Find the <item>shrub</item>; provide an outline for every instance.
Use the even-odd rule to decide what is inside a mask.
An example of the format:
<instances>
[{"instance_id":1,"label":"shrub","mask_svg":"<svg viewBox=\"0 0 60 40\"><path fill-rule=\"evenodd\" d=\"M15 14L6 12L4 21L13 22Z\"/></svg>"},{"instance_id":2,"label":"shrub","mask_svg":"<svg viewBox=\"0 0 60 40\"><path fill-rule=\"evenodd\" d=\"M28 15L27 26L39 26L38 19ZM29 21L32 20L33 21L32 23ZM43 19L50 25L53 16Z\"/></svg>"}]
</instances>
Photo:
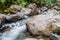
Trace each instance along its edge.
<instances>
[{"instance_id":1,"label":"shrub","mask_svg":"<svg viewBox=\"0 0 60 40\"><path fill-rule=\"evenodd\" d=\"M45 5L46 4L50 5L55 3L57 1L55 0L0 0L0 12L2 12L6 9L12 5L17 4L18 5L25 6L30 3L36 3L40 5L41 6Z\"/></svg>"},{"instance_id":2,"label":"shrub","mask_svg":"<svg viewBox=\"0 0 60 40\"><path fill-rule=\"evenodd\" d=\"M41 6L48 4L49 5L57 3L56 2L56 0L27 0L28 2L32 2L33 3L34 2L40 5Z\"/></svg>"},{"instance_id":3,"label":"shrub","mask_svg":"<svg viewBox=\"0 0 60 40\"><path fill-rule=\"evenodd\" d=\"M15 4L18 5L24 6L28 4L27 3L25 0L0 0L0 12L2 12L6 9L10 7L10 6Z\"/></svg>"}]
</instances>

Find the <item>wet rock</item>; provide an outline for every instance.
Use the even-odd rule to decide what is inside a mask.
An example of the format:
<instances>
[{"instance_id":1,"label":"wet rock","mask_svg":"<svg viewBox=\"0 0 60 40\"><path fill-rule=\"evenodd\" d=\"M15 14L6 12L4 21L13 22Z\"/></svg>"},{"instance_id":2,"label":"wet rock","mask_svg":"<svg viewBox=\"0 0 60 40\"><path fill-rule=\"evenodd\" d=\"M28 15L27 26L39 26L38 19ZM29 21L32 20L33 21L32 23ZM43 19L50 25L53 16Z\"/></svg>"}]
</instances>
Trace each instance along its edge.
<instances>
[{"instance_id":1,"label":"wet rock","mask_svg":"<svg viewBox=\"0 0 60 40\"><path fill-rule=\"evenodd\" d=\"M34 35L38 35L42 34L40 35L44 34L48 34L49 36L50 32L49 34L50 30L47 28L50 26L50 22L48 20L50 19L47 20L45 17L47 16L43 15L39 15L37 16L32 18L32 20L28 21L27 24L28 30ZM51 19L50 21L52 21Z\"/></svg>"},{"instance_id":2,"label":"wet rock","mask_svg":"<svg viewBox=\"0 0 60 40\"><path fill-rule=\"evenodd\" d=\"M6 16L7 21L6 19L7 22L12 22L22 19L22 14L18 13L17 14L13 14L9 16Z\"/></svg>"},{"instance_id":3,"label":"wet rock","mask_svg":"<svg viewBox=\"0 0 60 40\"><path fill-rule=\"evenodd\" d=\"M55 6L51 9L54 9L58 11L60 11L60 7L59 6Z\"/></svg>"},{"instance_id":4,"label":"wet rock","mask_svg":"<svg viewBox=\"0 0 60 40\"><path fill-rule=\"evenodd\" d=\"M2 26L3 24L4 26L6 19L6 15L2 14L0 14L0 32L2 32L2 28L1 30Z\"/></svg>"},{"instance_id":5,"label":"wet rock","mask_svg":"<svg viewBox=\"0 0 60 40\"><path fill-rule=\"evenodd\" d=\"M57 29L57 30L60 30L60 27L55 27L55 26L52 26L53 21L55 21L55 19L60 19L60 15L57 15L57 16L53 14L49 14L50 15L46 14L46 15L38 15L31 18L31 20L28 21L27 23L27 27L30 33L32 33L33 35L45 35L45 36L50 36L50 34L52 33L52 30L56 30ZM57 23L59 23L57 22ZM55 29L55 28L57 28ZM56 25L57 25L57 24ZM59 28L59 29L58 29Z\"/></svg>"},{"instance_id":6,"label":"wet rock","mask_svg":"<svg viewBox=\"0 0 60 40\"><path fill-rule=\"evenodd\" d=\"M48 10L48 8L46 7L42 7L41 10L41 12L44 12Z\"/></svg>"},{"instance_id":7,"label":"wet rock","mask_svg":"<svg viewBox=\"0 0 60 40\"><path fill-rule=\"evenodd\" d=\"M21 13L25 15L29 15L32 11L31 9L27 8L22 8Z\"/></svg>"},{"instance_id":8,"label":"wet rock","mask_svg":"<svg viewBox=\"0 0 60 40\"><path fill-rule=\"evenodd\" d=\"M50 36L51 40L60 40L60 35L59 35L52 33Z\"/></svg>"},{"instance_id":9,"label":"wet rock","mask_svg":"<svg viewBox=\"0 0 60 40\"><path fill-rule=\"evenodd\" d=\"M35 10L37 6L35 3L31 3L33 4L30 4L26 7L31 9L34 10Z\"/></svg>"},{"instance_id":10,"label":"wet rock","mask_svg":"<svg viewBox=\"0 0 60 40\"><path fill-rule=\"evenodd\" d=\"M49 9L46 11L42 12L42 14L55 14L55 15L59 14L59 11L58 11L54 9Z\"/></svg>"},{"instance_id":11,"label":"wet rock","mask_svg":"<svg viewBox=\"0 0 60 40\"><path fill-rule=\"evenodd\" d=\"M60 0L55 0L57 1L57 5L60 6Z\"/></svg>"},{"instance_id":12,"label":"wet rock","mask_svg":"<svg viewBox=\"0 0 60 40\"><path fill-rule=\"evenodd\" d=\"M51 29L56 33L56 32L60 33L60 18L56 18L54 22L53 21L52 26L55 28ZM56 17L57 17L57 16L56 15ZM59 17L59 16L58 15L58 17Z\"/></svg>"},{"instance_id":13,"label":"wet rock","mask_svg":"<svg viewBox=\"0 0 60 40\"><path fill-rule=\"evenodd\" d=\"M22 6L17 5L13 5L9 8L14 9L15 9L19 11L22 9Z\"/></svg>"},{"instance_id":14,"label":"wet rock","mask_svg":"<svg viewBox=\"0 0 60 40\"><path fill-rule=\"evenodd\" d=\"M16 14L16 13L21 11L22 7L18 5L12 5L11 7L6 10L5 9L5 13L10 14Z\"/></svg>"},{"instance_id":15,"label":"wet rock","mask_svg":"<svg viewBox=\"0 0 60 40\"><path fill-rule=\"evenodd\" d=\"M32 3L30 4L26 7L32 10L32 11L30 15L32 15L30 16L34 15L40 14L40 8L37 8L37 5L34 3Z\"/></svg>"},{"instance_id":16,"label":"wet rock","mask_svg":"<svg viewBox=\"0 0 60 40\"><path fill-rule=\"evenodd\" d=\"M0 15L0 29L5 22L6 18L5 16L7 15L1 14Z\"/></svg>"},{"instance_id":17,"label":"wet rock","mask_svg":"<svg viewBox=\"0 0 60 40\"><path fill-rule=\"evenodd\" d=\"M8 20L5 21L15 21L25 18L27 18L27 15L31 15L30 14L32 10L28 8L22 8L20 12L16 12L16 14L10 14L6 15L6 19Z\"/></svg>"}]
</instances>

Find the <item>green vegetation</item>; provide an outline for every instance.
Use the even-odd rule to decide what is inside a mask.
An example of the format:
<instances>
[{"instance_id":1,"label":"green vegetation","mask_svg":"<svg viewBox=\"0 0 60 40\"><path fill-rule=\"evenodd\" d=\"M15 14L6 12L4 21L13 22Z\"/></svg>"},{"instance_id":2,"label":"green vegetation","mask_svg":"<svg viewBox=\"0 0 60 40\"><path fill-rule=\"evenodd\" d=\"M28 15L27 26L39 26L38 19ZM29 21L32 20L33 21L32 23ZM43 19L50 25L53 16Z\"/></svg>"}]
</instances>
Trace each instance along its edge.
<instances>
[{"instance_id":1,"label":"green vegetation","mask_svg":"<svg viewBox=\"0 0 60 40\"><path fill-rule=\"evenodd\" d=\"M51 4L55 4L56 0L0 0L0 12L2 12L6 9L12 5L17 4L18 5L25 6L30 3L35 3L39 5L40 6L42 6L46 4L51 5Z\"/></svg>"},{"instance_id":2,"label":"green vegetation","mask_svg":"<svg viewBox=\"0 0 60 40\"><path fill-rule=\"evenodd\" d=\"M10 7L10 6L15 4L18 5L24 6L28 3L24 0L0 0L0 12L2 12L6 9Z\"/></svg>"},{"instance_id":3,"label":"green vegetation","mask_svg":"<svg viewBox=\"0 0 60 40\"><path fill-rule=\"evenodd\" d=\"M41 6L48 4L48 5L51 5L51 4L56 4L56 0L29 0L29 2L32 2L32 3L34 2L38 4ZM28 1L28 0L27 0Z\"/></svg>"}]
</instances>

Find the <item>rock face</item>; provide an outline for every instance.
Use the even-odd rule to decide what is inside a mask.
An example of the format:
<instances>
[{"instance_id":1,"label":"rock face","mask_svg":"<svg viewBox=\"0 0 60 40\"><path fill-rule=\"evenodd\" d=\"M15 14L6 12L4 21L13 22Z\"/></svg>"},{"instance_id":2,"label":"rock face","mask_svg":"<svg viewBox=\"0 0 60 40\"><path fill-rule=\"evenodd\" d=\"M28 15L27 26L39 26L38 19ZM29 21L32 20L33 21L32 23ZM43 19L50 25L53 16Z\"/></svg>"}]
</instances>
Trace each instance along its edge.
<instances>
[{"instance_id":1,"label":"rock face","mask_svg":"<svg viewBox=\"0 0 60 40\"><path fill-rule=\"evenodd\" d=\"M19 13L15 14L13 14L9 16L6 16L7 21L12 21L10 22L20 20L22 17L23 16Z\"/></svg>"},{"instance_id":2,"label":"rock face","mask_svg":"<svg viewBox=\"0 0 60 40\"><path fill-rule=\"evenodd\" d=\"M32 19L27 22L27 27L30 33L31 32L33 35L40 35L40 34L43 34L43 35L48 36L51 34L51 32L53 32L54 29L54 31L57 29L57 30L60 30L60 26L59 26L60 23L59 22L60 22L59 18L60 19L60 15L54 15L54 14L50 14L48 15L47 13L46 15L37 15L37 16L34 16L31 18ZM56 24L56 23L58 23ZM57 20L56 19L57 19ZM56 21L56 22L55 22ZM56 26L57 25L57 26Z\"/></svg>"}]
</instances>

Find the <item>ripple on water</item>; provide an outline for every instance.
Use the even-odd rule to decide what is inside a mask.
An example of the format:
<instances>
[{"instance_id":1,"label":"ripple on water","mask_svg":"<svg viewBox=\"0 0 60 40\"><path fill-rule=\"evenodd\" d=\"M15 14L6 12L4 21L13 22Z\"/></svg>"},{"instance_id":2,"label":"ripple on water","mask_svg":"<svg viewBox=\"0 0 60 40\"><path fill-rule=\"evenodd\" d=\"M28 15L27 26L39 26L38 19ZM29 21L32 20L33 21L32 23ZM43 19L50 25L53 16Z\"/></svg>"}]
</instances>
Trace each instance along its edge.
<instances>
[{"instance_id":1,"label":"ripple on water","mask_svg":"<svg viewBox=\"0 0 60 40\"><path fill-rule=\"evenodd\" d=\"M19 35L20 34L21 34L26 31L26 24L25 26L26 21L24 19L23 21L19 21L14 23L8 24L10 25L6 24L3 26L8 26L12 28L13 29L9 29L11 30L6 32L2 34L4 35L2 35L0 40L15 40ZM14 27L13 28L13 26L14 26Z\"/></svg>"}]
</instances>

